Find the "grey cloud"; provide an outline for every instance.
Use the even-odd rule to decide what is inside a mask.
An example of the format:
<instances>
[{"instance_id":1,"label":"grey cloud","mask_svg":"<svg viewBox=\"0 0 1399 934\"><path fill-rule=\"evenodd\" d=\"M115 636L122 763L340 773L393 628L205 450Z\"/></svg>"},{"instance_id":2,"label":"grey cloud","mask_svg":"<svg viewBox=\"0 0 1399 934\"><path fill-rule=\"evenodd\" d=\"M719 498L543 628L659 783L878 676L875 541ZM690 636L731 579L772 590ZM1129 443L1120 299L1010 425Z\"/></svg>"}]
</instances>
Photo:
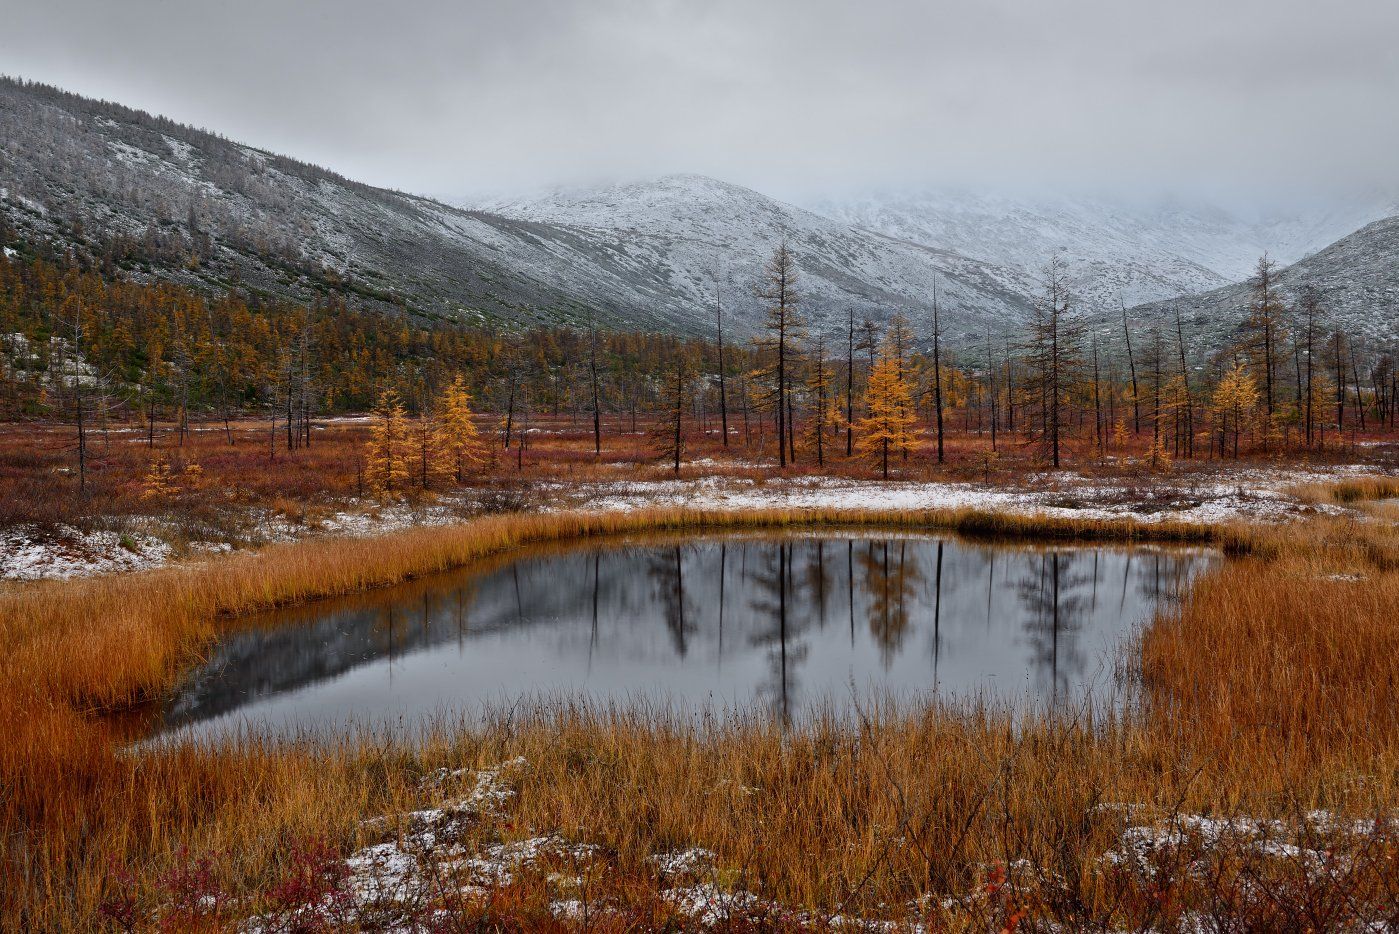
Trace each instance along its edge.
<instances>
[{"instance_id":1,"label":"grey cloud","mask_svg":"<svg viewBox=\"0 0 1399 934\"><path fill-rule=\"evenodd\" d=\"M1399 5L1390 0L1257 0L1154 2L1131 0L924 2L597 0L411 0L397 3L363 0L125 0L0 0L0 70L156 111L379 184L444 195L677 171L699 171L793 197L896 184L1103 185L1160 189L1324 191L1343 186L1395 187L1399 142Z\"/></svg>"}]
</instances>

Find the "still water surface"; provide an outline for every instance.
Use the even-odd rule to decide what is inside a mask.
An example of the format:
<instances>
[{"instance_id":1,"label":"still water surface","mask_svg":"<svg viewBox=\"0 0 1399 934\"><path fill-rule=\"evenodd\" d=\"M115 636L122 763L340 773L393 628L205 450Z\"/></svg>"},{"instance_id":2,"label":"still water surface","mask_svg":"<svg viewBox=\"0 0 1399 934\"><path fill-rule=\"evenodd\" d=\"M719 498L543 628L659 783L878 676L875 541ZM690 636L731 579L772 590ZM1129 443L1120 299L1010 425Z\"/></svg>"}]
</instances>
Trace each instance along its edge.
<instances>
[{"instance_id":1,"label":"still water surface","mask_svg":"<svg viewBox=\"0 0 1399 934\"><path fill-rule=\"evenodd\" d=\"M790 720L825 704L848 711L854 697L938 697L1057 705L1120 698L1113 674L1116 654L1162 602L1176 599L1192 578L1216 558L1204 551L1098 546L1029 547L956 538L879 533L850 537L825 533L821 536L649 539L626 545L557 548L347 599L323 602L259 617L215 646L208 661L168 700L162 715L164 730L206 735L244 729L268 733L382 723L412 727L444 714L477 712L540 696L582 696L594 701L659 701L694 707L761 707Z\"/></svg>"}]
</instances>

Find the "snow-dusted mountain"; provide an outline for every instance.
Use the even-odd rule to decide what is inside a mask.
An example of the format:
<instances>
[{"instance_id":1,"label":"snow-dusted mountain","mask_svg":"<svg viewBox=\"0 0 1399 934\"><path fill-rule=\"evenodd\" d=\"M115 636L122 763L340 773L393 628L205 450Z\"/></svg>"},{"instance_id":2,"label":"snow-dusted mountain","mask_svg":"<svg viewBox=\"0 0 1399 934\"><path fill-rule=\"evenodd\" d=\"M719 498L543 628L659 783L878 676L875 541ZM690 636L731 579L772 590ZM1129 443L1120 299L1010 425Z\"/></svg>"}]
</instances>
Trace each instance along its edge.
<instances>
[{"instance_id":1,"label":"snow-dusted mountain","mask_svg":"<svg viewBox=\"0 0 1399 934\"><path fill-rule=\"evenodd\" d=\"M1115 307L1120 299L1129 306L1209 290L1245 279L1264 252L1280 263L1291 263L1376 220L1399 213L1399 203L1381 195L1315 208L1254 217L1212 206L1173 201L1150 204L1082 197L1017 197L953 190L922 190L814 203L813 210L857 226L916 243L932 244L1002 267L1036 272L1056 253L1068 264L1074 293L1093 311Z\"/></svg>"},{"instance_id":2,"label":"snow-dusted mountain","mask_svg":"<svg viewBox=\"0 0 1399 934\"><path fill-rule=\"evenodd\" d=\"M583 322L594 316L605 325L695 333L711 329L715 268L723 270L723 292L735 336L757 328L760 312L751 293L763 261L785 234L798 256L812 318L844 318L847 306L879 320L900 309L917 319L930 307L935 281L945 294L950 326L977 329L1017 321L1025 310L1025 277L944 250L901 242L812 214L741 188L694 176L676 176L640 185L478 211L357 183L328 171L148 114L39 85L0 79L0 236L8 247L47 243L83 254L134 277L171 279L219 291L230 285L309 301L331 293L420 315L470 321Z\"/></svg>"},{"instance_id":3,"label":"snow-dusted mountain","mask_svg":"<svg viewBox=\"0 0 1399 934\"><path fill-rule=\"evenodd\" d=\"M1393 216L1368 225L1277 271L1277 288L1290 300L1304 284L1317 288L1329 317L1326 330L1339 329L1350 339L1370 348L1393 347L1399 342L1399 216ZM1197 345L1216 350L1231 346L1234 329L1245 316L1251 300L1251 285L1245 281L1171 301L1143 304L1128 313L1141 324L1163 317L1169 320L1177 306L1187 330ZM1111 332L1112 323L1103 329Z\"/></svg>"},{"instance_id":4,"label":"snow-dusted mountain","mask_svg":"<svg viewBox=\"0 0 1399 934\"><path fill-rule=\"evenodd\" d=\"M775 245L784 239L797 258L806 313L814 324L835 327L846 320L847 310L879 320L899 310L920 324L931 310L935 284L952 329L975 334L1022 320L1036 285L1033 273L979 261L933 245L912 243L836 221L742 187L699 175L677 174L635 183L558 190L536 198L492 201L479 207L500 216L559 227L630 267L636 279L653 282L658 293L671 293L702 315L713 304L716 275L720 278L722 295L740 330L756 327L761 315L751 291Z\"/></svg>"},{"instance_id":5,"label":"snow-dusted mountain","mask_svg":"<svg viewBox=\"0 0 1399 934\"><path fill-rule=\"evenodd\" d=\"M305 301L336 293L353 302L460 321L584 323L695 334L711 330L716 277L734 336L755 332L763 313L752 293L765 260L783 238L797 257L808 316L815 325L839 329L849 310L879 320L901 310L924 334L936 287L952 339L1015 329L1040 291L1041 266L1056 251L1065 258L1082 303L1095 310L1214 290L1245 277L1264 249L1283 261L1297 259L1385 211L1378 201L1281 219L1249 221L1223 211L1167 206L1147 211L1091 201L928 195L873 198L807 209L701 175L673 175L636 183L556 191L543 196L460 206L356 183L337 174L148 114L41 86L0 78L0 245L19 254L68 249L132 277L170 279L218 291L232 286ZM1354 264L1356 281L1382 281L1390 240L1367 235L1334 255ZM1347 314L1384 321L1393 309L1362 303L1385 292L1370 286L1346 293Z\"/></svg>"}]
</instances>

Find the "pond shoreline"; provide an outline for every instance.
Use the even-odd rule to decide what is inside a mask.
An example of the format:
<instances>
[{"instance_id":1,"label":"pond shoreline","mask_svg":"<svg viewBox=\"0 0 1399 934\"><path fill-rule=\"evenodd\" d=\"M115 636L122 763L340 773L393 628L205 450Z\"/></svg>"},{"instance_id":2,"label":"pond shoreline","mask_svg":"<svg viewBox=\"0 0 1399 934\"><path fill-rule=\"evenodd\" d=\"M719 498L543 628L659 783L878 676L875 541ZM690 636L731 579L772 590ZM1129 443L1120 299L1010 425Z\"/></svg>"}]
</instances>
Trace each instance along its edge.
<instances>
[{"instance_id":1,"label":"pond shoreline","mask_svg":"<svg viewBox=\"0 0 1399 934\"><path fill-rule=\"evenodd\" d=\"M316 541L155 571L24 588L1 595L9 646L0 710L12 712L17 735L0 762L17 792L4 807L44 831L27 845L64 849L81 814L91 852L64 869L88 916L111 889L111 859L176 867L181 845L208 854L230 846L247 855L218 874L252 909L287 866L286 838L315 839L344 854L377 836L358 820L423 807L422 776L439 769L481 768L519 754L531 763L509 822L470 830L472 845L518 839L527 826L610 847L620 879L651 892L641 858L676 846L703 846L719 855L719 887L783 904L868 910L914 897L898 880L930 871L920 852L933 853L946 880L932 892L963 893L983 883L986 865L1024 858L1039 865L1029 880L1052 908L1044 874L1068 869L1035 840L1080 820L1094 800L1152 805L1167 823L1180 807L1210 810L1221 801L1256 817L1274 814L1284 799L1330 804L1346 815L1399 803L1388 762L1399 752L1393 729L1373 719L1393 658L1393 634L1381 626L1394 586L1392 527L1329 517L1282 528L1049 520L969 511L888 515L785 510L716 515L682 509L618 515L512 516L363 540ZM530 542L632 533L646 524L672 530L832 525L853 520L869 525L934 526L983 534L1027 534L1058 541L1186 541L1240 554L1142 647L1150 703L1143 725L1094 731L1043 722L1012 736L1001 721L936 713L793 741L770 735L758 723L739 724L703 741L672 724L644 727L621 716L572 717L562 708L541 720L528 712L419 750L347 741L328 751L277 743L185 744L123 756L104 727L87 714L159 695L237 614L416 578ZM1003 845L988 826L971 837L956 828L985 819L1001 812L1025 833L1023 845ZM1090 821L1072 852L1105 854L1121 832ZM838 852L811 835L814 821L859 844ZM512 884L505 892L528 918L548 904ZM817 878L867 876L872 883L857 890L818 884ZM1210 628L1241 615L1258 623L1244 636ZM848 768L857 797L822 784ZM882 841L902 823L907 843L893 851ZM1066 902L1044 917L1088 919ZM980 901L975 918L990 918L1005 905ZM1180 770L1162 763L1195 761L1205 751L1210 764ZM1364 785L1346 784L1357 770L1382 778ZM1330 711L1328 721L1299 719L1302 709ZM1232 697L1233 714L1212 707L1218 696ZM1182 904L1198 905L1202 893L1181 891ZM947 812L936 804L948 795L963 803ZM599 882L614 907L622 890ZM1366 733L1354 732L1354 717L1369 717ZM745 873L761 861L765 883ZM1243 853L1264 872L1265 855Z\"/></svg>"}]
</instances>

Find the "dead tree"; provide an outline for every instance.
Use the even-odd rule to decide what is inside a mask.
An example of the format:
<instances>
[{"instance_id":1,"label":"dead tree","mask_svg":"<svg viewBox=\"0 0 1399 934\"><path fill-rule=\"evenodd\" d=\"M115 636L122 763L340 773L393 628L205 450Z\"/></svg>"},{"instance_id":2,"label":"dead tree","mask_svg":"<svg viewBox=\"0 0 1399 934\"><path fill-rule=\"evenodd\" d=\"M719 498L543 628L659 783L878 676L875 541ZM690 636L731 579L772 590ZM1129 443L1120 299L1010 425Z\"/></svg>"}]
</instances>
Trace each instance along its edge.
<instances>
[{"instance_id":1,"label":"dead tree","mask_svg":"<svg viewBox=\"0 0 1399 934\"><path fill-rule=\"evenodd\" d=\"M597 350L597 333L595 322L590 321L590 357L589 362L590 382L592 401L592 411L593 431L595 447L595 458L601 455L601 432L599 378Z\"/></svg>"},{"instance_id":2,"label":"dead tree","mask_svg":"<svg viewBox=\"0 0 1399 934\"><path fill-rule=\"evenodd\" d=\"M1134 435L1140 434L1139 395L1135 359L1131 342L1129 322L1125 305L1119 294L1119 303L1121 310L1123 328L1129 365L1130 382L1133 404L1133 431Z\"/></svg>"},{"instance_id":3,"label":"dead tree","mask_svg":"<svg viewBox=\"0 0 1399 934\"><path fill-rule=\"evenodd\" d=\"M934 282L932 334L933 344L933 377L934 401L937 441L937 463L944 464L944 402L943 398L940 347L941 328L938 289L936 278Z\"/></svg>"},{"instance_id":4,"label":"dead tree","mask_svg":"<svg viewBox=\"0 0 1399 934\"><path fill-rule=\"evenodd\" d=\"M720 277L716 271L715 289L716 337L721 428L723 445L726 449L729 445L729 433L727 415L727 398L725 350L723 332L723 320L720 287Z\"/></svg>"},{"instance_id":5,"label":"dead tree","mask_svg":"<svg viewBox=\"0 0 1399 934\"><path fill-rule=\"evenodd\" d=\"M1194 426L1193 417L1193 406L1187 361L1182 321L1178 305L1173 306L1176 331L1180 373L1185 411L1185 442L1183 446L1183 452L1186 457L1193 459Z\"/></svg>"},{"instance_id":6,"label":"dead tree","mask_svg":"<svg viewBox=\"0 0 1399 934\"><path fill-rule=\"evenodd\" d=\"M1072 316L1072 304L1063 276L1063 267L1056 256L1046 269L1044 293L1033 307L1027 348L1027 361L1031 368L1030 389L1039 395L1041 402L1041 426L1043 441L1055 469L1060 468L1063 430L1063 411L1070 388L1076 381L1082 368L1080 344L1083 326Z\"/></svg>"},{"instance_id":7,"label":"dead tree","mask_svg":"<svg viewBox=\"0 0 1399 934\"><path fill-rule=\"evenodd\" d=\"M784 239L775 249L765 268L763 281L756 290L757 297L768 305L765 327L768 334L758 343L774 357L771 372L774 383L774 399L780 466L785 468L794 450L793 433L791 429L789 385L793 360L801 326L799 311L800 296L797 290L797 273L795 260Z\"/></svg>"}]
</instances>

